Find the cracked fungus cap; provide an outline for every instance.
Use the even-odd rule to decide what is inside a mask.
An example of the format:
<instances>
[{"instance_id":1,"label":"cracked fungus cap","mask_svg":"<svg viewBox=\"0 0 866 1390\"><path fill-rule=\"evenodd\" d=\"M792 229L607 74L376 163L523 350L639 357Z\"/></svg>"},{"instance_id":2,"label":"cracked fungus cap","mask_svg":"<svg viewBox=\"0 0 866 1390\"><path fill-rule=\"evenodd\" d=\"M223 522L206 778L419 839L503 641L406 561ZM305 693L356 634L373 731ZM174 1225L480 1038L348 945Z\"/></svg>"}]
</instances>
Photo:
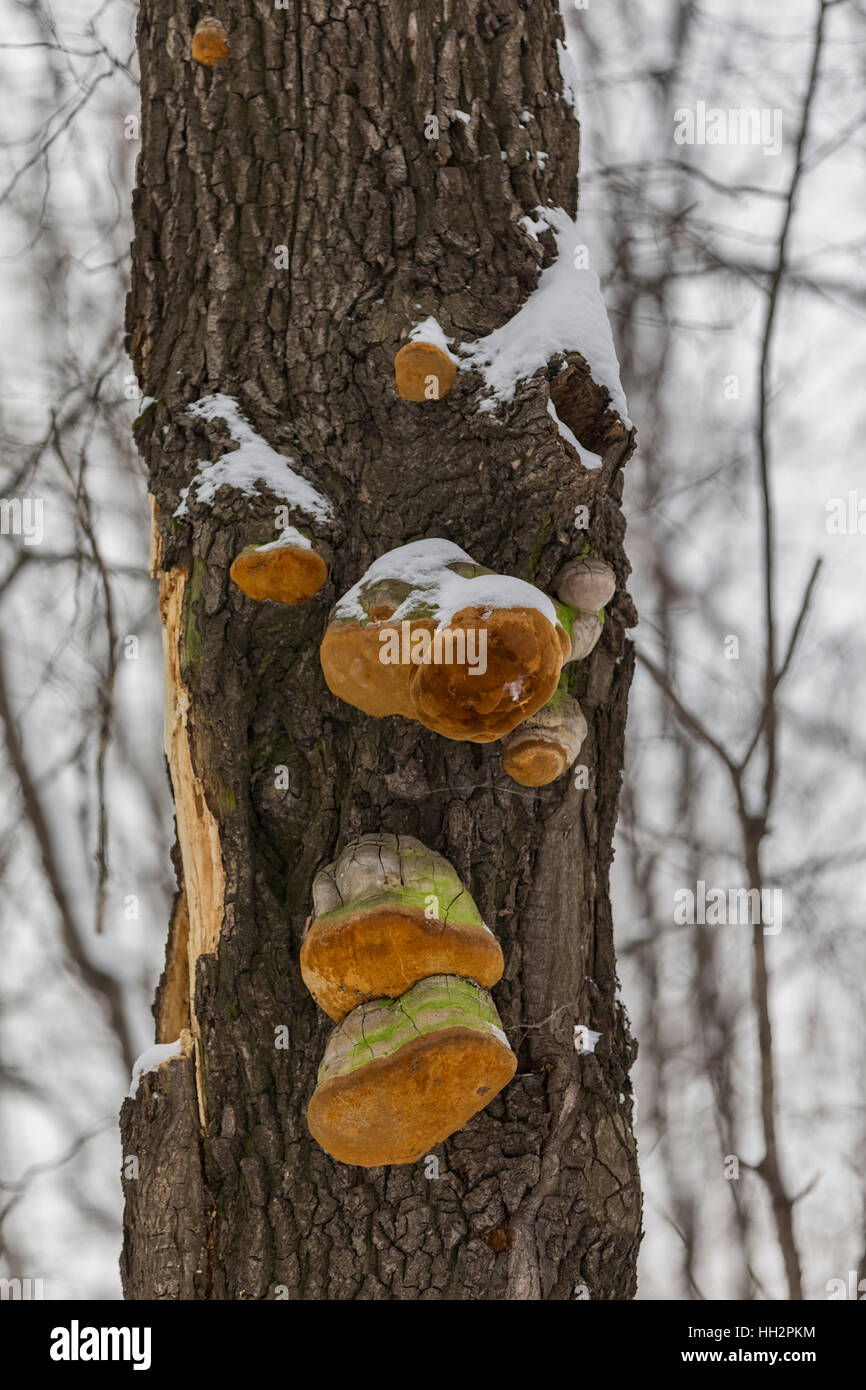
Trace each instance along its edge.
<instances>
[{"instance_id":1,"label":"cracked fungus cap","mask_svg":"<svg viewBox=\"0 0 866 1390\"><path fill-rule=\"evenodd\" d=\"M212 66L227 59L230 55L226 28L215 16L205 16L198 23L194 32L192 46L192 56L195 61L206 66Z\"/></svg>"},{"instance_id":2,"label":"cracked fungus cap","mask_svg":"<svg viewBox=\"0 0 866 1390\"><path fill-rule=\"evenodd\" d=\"M437 346L422 341L414 340L405 344L397 353L394 360L395 373L394 384L398 395L405 400L415 402L440 399L447 395L456 379L457 368L450 356Z\"/></svg>"},{"instance_id":3,"label":"cracked fungus cap","mask_svg":"<svg viewBox=\"0 0 866 1390\"><path fill-rule=\"evenodd\" d=\"M235 559L230 568L230 577L240 590L255 601L268 600L293 606L305 603L317 593L326 580L328 571L324 559L310 547L271 544L264 546L250 546Z\"/></svg>"},{"instance_id":4,"label":"cracked fungus cap","mask_svg":"<svg viewBox=\"0 0 866 1390\"><path fill-rule=\"evenodd\" d=\"M616 591L616 578L612 567L604 561L596 558L587 557L568 562L558 574L555 584L557 596L572 608L583 612L595 614L609 603Z\"/></svg>"},{"instance_id":5,"label":"cracked fungus cap","mask_svg":"<svg viewBox=\"0 0 866 1390\"><path fill-rule=\"evenodd\" d=\"M370 835L347 845L336 861L319 872L312 887L316 914L306 933L300 954L301 976L319 1006L336 1021L367 1000L399 996L424 978L439 974L462 976L488 988L500 979L504 965L502 951L492 932L484 925L475 903L448 861L410 836Z\"/></svg>"},{"instance_id":6,"label":"cracked fungus cap","mask_svg":"<svg viewBox=\"0 0 866 1390\"><path fill-rule=\"evenodd\" d=\"M469 981L440 974L420 982L396 1000L374 1000L352 1011L331 1033L307 1116L310 1132L323 1149L340 1162L365 1167L412 1163L464 1125L508 1083L516 1069L516 1059L504 1034L496 1008L487 992Z\"/></svg>"}]
</instances>

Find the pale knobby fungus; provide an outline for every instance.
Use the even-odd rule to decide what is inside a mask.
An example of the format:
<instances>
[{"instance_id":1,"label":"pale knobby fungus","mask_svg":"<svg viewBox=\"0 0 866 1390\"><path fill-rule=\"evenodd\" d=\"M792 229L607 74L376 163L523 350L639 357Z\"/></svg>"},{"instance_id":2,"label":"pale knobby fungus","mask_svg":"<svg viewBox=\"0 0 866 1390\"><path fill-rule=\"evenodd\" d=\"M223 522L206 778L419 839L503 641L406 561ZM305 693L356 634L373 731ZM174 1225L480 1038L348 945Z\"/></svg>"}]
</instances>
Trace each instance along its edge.
<instances>
[{"instance_id":1,"label":"pale knobby fungus","mask_svg":"<svg viewBox=\"0 0 866 1390\"><path fill-rule=\"evenodd\" d=\"M578 557L565 565L557 576L554 587L557 596L570 612L570 616L560 613L560 620L569 631L571 646L570 660L581 660L591 653L600 638L603 627L603 609L614 595L617 581L613 569L604 561L590 557Z\"/></svg>"},{"instance_id":2,"label":"pale knobby fungus","mask_svg":"<svg viewBox=\"0 0 866 1390\"><path fill-rule=\"evenodd\" d=\"M543 786L553 782L575 763L587 733L587 723L578 703L561 684L548 703L503 739L502 760L504 771L522 786ZM568 562L558 574L554 587L560 601L556 606L560 626L568 634L569 648L566 662L585 659L596 646L603 628L603 609L613 596L616 586L615 572L605 561L583 555Z\"/></svg>"},{"instance_id":3,"label":"pale knobby fungus","mask_svg":"<svg viewBox=\"0 0 866 1390\"><path fill-rule=\"evenodd\" d=\"M556 582L556 593L561 600L572 608L591 613L595 613L609 603L615 592L616 582L614 571L605 561L591 557L581 557L568 562L558 574Z\"/></svg>"},{"instance_id":4,"label":"pale knobby fungus","mask_svg":"<svg viewBox=\"0 0 866 1390\"><path fill-rule=\"evenodd\" d=\"M212 66L227 59L230 55L227 32L221 21L215 17L210 15L202 18L197 24L193 35L192 48L192 56L195 61L206 66Z\"/></svg>"},{"instance_id":5,"label":"pale knobby fungus","mask_svg":"<svg viewBox=\"0 0 866 1390\"><path fill-rule=\"evenodd\" d=\"M466 552L447 540L419 541L393 550L379 559L333 608L319 655L328 688L341 699L375 717L398 714L415 719L430 730L457 741L488 742L500 738L544 705L553 693L570 650L570 638L558 620L554 603L526 581L495 574L474 562Z\"/></svg>"},{"instance_id":6,"label":"pale knobby fungus","mask_svg":"<svg viewBox=\"0 0 866 1390\"><path fill-rule=\"evenodd\" d=\"M406 401L417 402L442 399L450 390L457 376L457 362L449 350L447 338L435 319L430 317L411 329L409 340L397 353L394 360L395 375L394 385L398 395Z\"/></svg>"},{"instance_id":7,"label":"pale knobby fungus","mask_svg":"<svg viewBox=\"0 0 866 1390\"><path fill-rule=\"evenodd\" d=\"M309 922L300 954L301 976L318 1005L336 1021L367 1000L400 995L423 978L437 974L465 976L488 989L501 978L504 963L501 948L450 863L409 835L369 834L347 845L336 860L317 873L313 886L314 915Z\"/></svg>"},{"instance_id":8,"label":"pale knobby fungus","mask_svg":"<svg viewBox=\"0 0 866 1390\"><path fill-rule=\"evenodd\" d=\"M412 1163L461 1128L505 1086L516 1071L516 1060L501 1026L500 1018L488 993L468 980L442 974L423 979L398 998L365 1002L347 1015L331 1034L306 1116L311 1135L327 1153L342 1163L367 1167Z\"/></svg>"},{"instance_id":9,"label":"pale knobby fungus","mask_svg":"<svg viewBox=\"0 0 866 1390\"><path fill-rule=\"evenodd\" d=\"M293 527L288 527L272 542L247 547L233 562L230 569L230 578L244 594L257 601L268 600L293 606L305 603L318 592L326 580L328 572L326 561L313 549L309 539Z\"/></svg>"}]
</instances>

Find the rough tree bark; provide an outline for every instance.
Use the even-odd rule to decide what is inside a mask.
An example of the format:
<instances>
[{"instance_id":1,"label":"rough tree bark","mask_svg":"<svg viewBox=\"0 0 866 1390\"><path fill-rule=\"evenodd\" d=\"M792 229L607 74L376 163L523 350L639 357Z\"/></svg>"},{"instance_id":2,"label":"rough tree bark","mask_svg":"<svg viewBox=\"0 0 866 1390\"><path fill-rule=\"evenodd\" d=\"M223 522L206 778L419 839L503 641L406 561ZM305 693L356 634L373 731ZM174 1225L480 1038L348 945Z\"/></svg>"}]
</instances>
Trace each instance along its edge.
<instances>
[{"instance_id":1,"label":"rough tree bark","mask_svg":"<svg viewBox=\"0 0 866 1390\"><path fill-rule=\"evenodd\" d=\"M394 395L392 362L410 324L431 313L461 341L503 325L526 299L555 248L549 233L534 241L518 224L541 203L576 211L578 126L560 74L561 19L554 0L296 0L283 10L269 0L191 6L178 0L141 0L142 126L127 341L148 406L135 424L152 491L154 558L167 646L166 744L177 811L179 889L155 1011L159 1042L184 1036L185 1054L147 1075L121 1115L125 1154L139 1157L138 1178L127 1178L123 1280L128 1299L615 1299L633 1296L641 1214L628 1073L635 1051L617 989L608 885L632 660L621 473L633 441L577 354L549 362L496 417L477 413L481 377L462 371L447 399L411 406ZM421 1164L365 1171L336 1164L308 1136L304 1116L330 1025L302 985L297 962L314 874L350 836L378 830L411 833L452 861L502 942L507 970L493 994L518 1057L518 1076L490 1106L437 1150L438 1179ZM569 777L533 792L502 773L497 745L453 744L401 719L373 720L333 699L324 685L317 654L329 606L385 550L428 535L450 538L488 566L545 585L585 539L616 568L620 586L594 655L570 670L591 731L579 760L591 769L586 791ZM190 418L187 406L212 391L235 397L252 426L334 501L335 523L313 528L332 571L323 592L303 609L250 602L228 580L228 566L243 546L272 536L274 498L250 500L224 487L213 505L172 516L199 463L233 448L222 422ZM228 30L231 59L210 69L190 61L191 31L202 10L216 11ZM547 412L551 390L561 418L605 463L587 472ZM577 1022L601 1034L594 1054L575 1051ZM589 531L574 532L576 505L589 507ZM288 1025L290 1049L275 1048L277 1026ZM289 768L289 791L276 788L276 767ZM424 135L427 116L438 116L439 139Z\"/></svg>"}]
</instances>

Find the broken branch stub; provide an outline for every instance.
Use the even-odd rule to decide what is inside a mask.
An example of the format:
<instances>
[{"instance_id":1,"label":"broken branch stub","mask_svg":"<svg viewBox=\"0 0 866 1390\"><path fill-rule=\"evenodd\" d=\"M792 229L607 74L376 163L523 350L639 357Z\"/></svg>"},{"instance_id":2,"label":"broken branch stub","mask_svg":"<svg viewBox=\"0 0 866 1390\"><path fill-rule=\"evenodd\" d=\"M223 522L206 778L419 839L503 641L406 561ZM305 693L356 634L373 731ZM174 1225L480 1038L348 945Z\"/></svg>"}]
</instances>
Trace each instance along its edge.
<instances>
[{"instance_id":1,"label":"broken branch stub","mask_svg":"<svg viewBox=\"0 0 866 1390\"><path fill-rule=\"evenodd\" d=\"M316 1001L331 1018L337 1021L366 1000L399 996L423 978L436 974L459 975L489 988L500 979L504 963L500 946L481 918L476 905L449 862L412 837L374 833L347 845L336 861L319 872L312 886L315 914L308 927L301 950L301 976Z\"/></svg>"},{"instance_id":2,"label":"broken branch stub","mask_svg":"<svg viewBox=\"0 0 866 1390\"><path fill-rule=\"evenodd\" d=\"M516 1062L490 995L470 981L442 974L424 979L397 999L369 1001L349 1013L331 1034L307 1114L309 1131L322 1148L340 1162L366 1167L412 1163L459 1129L490 1102L515 1074Z\"/></svg>"}]
</instances>

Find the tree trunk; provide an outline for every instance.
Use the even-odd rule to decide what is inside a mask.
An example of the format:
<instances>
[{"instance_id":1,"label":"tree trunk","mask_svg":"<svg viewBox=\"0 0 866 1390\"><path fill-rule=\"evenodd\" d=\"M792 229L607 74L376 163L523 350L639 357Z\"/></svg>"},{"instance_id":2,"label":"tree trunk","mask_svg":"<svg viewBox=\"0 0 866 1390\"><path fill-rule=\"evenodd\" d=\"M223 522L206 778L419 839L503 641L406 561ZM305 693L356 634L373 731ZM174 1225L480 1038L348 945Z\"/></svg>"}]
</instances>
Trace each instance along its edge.
<instances>
[{"instance_id":1,"label":"tree trunk","mask_svg":"<svg viewBox=\"0 0 866 1390\"><path fill-rule=\"evenodd\" d=\"M393 392L393 358L410 325L430 314L462 342L484 335L513 317L555 251L549 233L533 240L518 224L541 203L576 212L578 126L559 71L560 15L553 0L320 0L213 2L228 33L230 57L211 68L191 61L192 22L181 0L141 0L142 126L128 327L130 352L149 403L135 426L153 497L153 539L166 641L166 745L177 814L179 891L156 1008L158 1042L184 1036L185 1054L146 1075L122 1116L124 1155L138 1158L138 1177L127 1176L123 1278L127 1298L260 1299L615 1299L633 1296L641 1209L628 1075L635 1052L617 990L608 883L633 655L623 631L636 620L624 587L622 468L633 442L576 353L527 378L496 416L477 412L481 376L463 370L446 399L409 405ZM310 1138L304 1117L331 1025L301 983L298 960L314 873L351 837L373 831L412 834L451 860L501 942L507 967L493 995L518 1060L517 1076L487 1108L435 1151L437 1162L368 1170L336 1164ZM331 696L317 656L329 607L383 551L429 535L449 538L490 568L549 587L556 570L586 541L615 568L620 586L593 656L569 669L590 730L579 760L590 769L586 790L569 775L534 791L502 773L498 746L447 741L401 718L372 719ZM331 570L325 589L304 608L250 601L229 581L228 566L245 545L272 538L275 499L222 488L209 507L189 496L187 514L174 515L199 465L233 449L223 422L190 417L189 404L217 391L235 399L253 429L333 502L334 520L311 527ZM605 462L588 472L547 410L554 376L558 415ZM601 1034L594 1052L575 1050L577 1023ZM588 507L589 529L574 531L577 504ZM274 1046L282 1024L290 1047Z\"/></svg>"}]
</instances>

